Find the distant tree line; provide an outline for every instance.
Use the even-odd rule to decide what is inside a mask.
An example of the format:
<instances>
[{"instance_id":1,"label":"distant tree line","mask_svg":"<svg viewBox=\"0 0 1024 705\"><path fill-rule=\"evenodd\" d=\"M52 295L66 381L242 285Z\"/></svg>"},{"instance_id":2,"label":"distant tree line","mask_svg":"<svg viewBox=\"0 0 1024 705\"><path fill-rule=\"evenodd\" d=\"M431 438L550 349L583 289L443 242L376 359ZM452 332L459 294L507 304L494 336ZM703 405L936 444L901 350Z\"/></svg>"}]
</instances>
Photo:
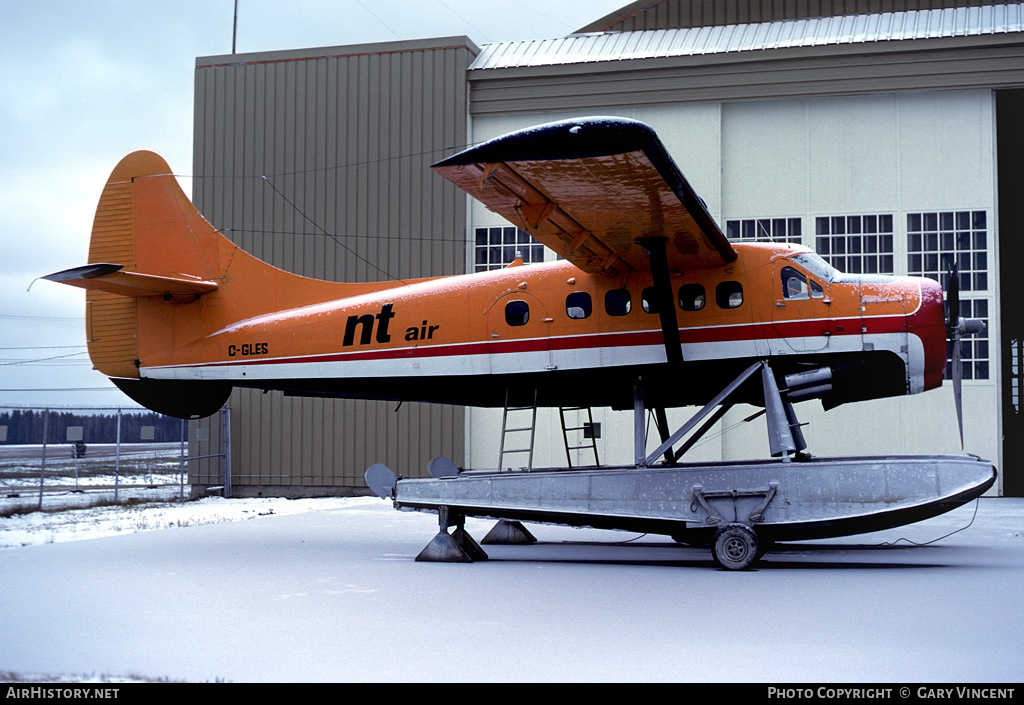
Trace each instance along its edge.
<instances>
[{"instance_id":1,"label":"distant tree line","mask_svg":"<svg viewBox=\"0 0 1024 705\"><path fill-rule=\"evenodd\" d=\"M116 412L100 414L82 414L70 411L14 410L0 412L0 427L6 426L6 444L42 444L45 427L48 445L69 443L67 432L68 427L82 427L81 440L85 443L115 443L118 439L118 418ZM120 440L124 443L153 442L177 442L182 438L182 422L178 419L165 416L152 412L122 412L120 419ZM143 427L153 427L152 438L143 440Z\"/></svg>"}]
</instances>

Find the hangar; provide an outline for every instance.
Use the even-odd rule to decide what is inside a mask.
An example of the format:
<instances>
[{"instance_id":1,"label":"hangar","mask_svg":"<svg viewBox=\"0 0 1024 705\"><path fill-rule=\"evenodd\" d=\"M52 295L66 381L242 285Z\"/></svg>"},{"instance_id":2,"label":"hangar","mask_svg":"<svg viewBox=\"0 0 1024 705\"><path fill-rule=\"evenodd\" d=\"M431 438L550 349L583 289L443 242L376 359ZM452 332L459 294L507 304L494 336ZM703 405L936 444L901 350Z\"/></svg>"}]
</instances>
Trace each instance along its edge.
<instances>
[{"instance_id":1,"label":"hangar","mask_svg":"<svg viewBox=\"0 0 1024 705\"><path fill-rule=\"evenodd\" d=\"M198 58L196 62L194 201L212 223L254 255L291 272L340 281L439 276L503 266L520 254L526 262L555 256L433 174L428 166L466 146L532 124L585 115L616 115L650 123L731 239L800 242L815 249L842 271L942 277L951 258L960 264L963 314L987 319L987 334L964 343L965 451L991 459L1001 470L1000 493L1024 495L1024 450L1020 411L1023 330L1012 310L1014 267L1020 260L1024 209L1019 165L1024 157L1024 5L930 0L640 0L567 36L477 45L467 36ZM229 432L234 494L308 495L362 493L364 468L381 461L406 476L423 475L429 458L442 454L467 467L497 467L502 436L503 410L284 396L236 389L229 427L216 418L192 423L190 453L203 456ZM815 455L960 452L951 388L922 395L864 402L824 412L816 404L800 410ZM736 407L719 422L721 433L691 451L701 460L765 456L763 428L743 421L751 412ZM630 427L629 413L595 409L571 411L570 428L586 427L603 462L629 460L633 442L613 429ZM540 410L534 464L583 463L591 449L566 451L558 410ZM221 484L220 468L211 460L198 462L191 479L195 487Z\"/></svg>"}]
</instances>

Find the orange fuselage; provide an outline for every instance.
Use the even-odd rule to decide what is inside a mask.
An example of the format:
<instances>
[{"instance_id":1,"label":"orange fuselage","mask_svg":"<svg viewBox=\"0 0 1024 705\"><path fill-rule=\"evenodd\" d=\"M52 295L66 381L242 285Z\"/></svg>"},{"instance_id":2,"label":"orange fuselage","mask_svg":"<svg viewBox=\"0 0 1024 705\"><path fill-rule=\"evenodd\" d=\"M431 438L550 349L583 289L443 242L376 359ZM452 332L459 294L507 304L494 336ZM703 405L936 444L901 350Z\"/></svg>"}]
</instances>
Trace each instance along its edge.
<instances>
[{"instance_id":1,"label":"orange fuselage","mask_svg":"<svg viewBox=\"0 0 1024 705\"><path fill-rule=\"evenodd\" d=\"M578 381L597 368L605 369L591 384L664 366L666 356L650 272L632 272L616 277L587 274L563 261L460 276L378 285L315 284L323 299L301 304L286 292L236 291L229 276L218 292L170 309L196 308L140 338L140 376L158 379L219 380L235 385L341 395L376 384L382 397L497 405L504 399L481 400L483 377L503 380L570 377ZM940 385L945 362L944 317L939 286L927 279L841 275L804 248L780 245L735 245L739 258L725 266L672 275L684 364L694 366L771 357L801 365L885 359L887 370L900 369L900 380L887 372L890 394L920 392ZM152 301L139 304L166 308L167 303ZM275 282L261 279L261 287L275 288Z\"/></svg>"},{"instance_id":2,"label":"orange fuselage","mask_svg":"<svg viewBox=\"0 0 1024 705\"><path fill-rule=\"evenodd\" d=\"M519 162L502 166L442 164L438 171L514 219L569 255L565 260L444 278L376 283L337 283L302 277L263 263L217 232L185 196L162 158L148 151L130 154L113 170L96 211L88 265L46 277L86 289L89 351L94 366L140 403L185 417L216 411L233 386L280 390L290 394L408 400L487 406L530 401L542 405L630 406L639 382L649 406L704 404L728 378L756 361L768 359L779 375L828 366L832 382L821 398L826 406L864 399L922 392L940 385L945 363L945 326L942 291L929 279L840 274L807 248L790 245L729 243L663 153L649 149L624 158L590 157L583 173L570 162ZM656 184L668 175L657 189L617 195L627 212L590 205L593 229L581 229L576 219L531 182L545 183L556 194L566 175L573 194L583 188L575 179L580 172L595 178L606 191L621 181ZM630 215L650 207L660 214L662 229L651 233L648 220ZM656 252L651 240L664 243L664 261L655 267ZM621 243L615 233L634 225L640 229ZM746 399L758 404L759 390L752 390Z\"/></svg>"}]
</instances>

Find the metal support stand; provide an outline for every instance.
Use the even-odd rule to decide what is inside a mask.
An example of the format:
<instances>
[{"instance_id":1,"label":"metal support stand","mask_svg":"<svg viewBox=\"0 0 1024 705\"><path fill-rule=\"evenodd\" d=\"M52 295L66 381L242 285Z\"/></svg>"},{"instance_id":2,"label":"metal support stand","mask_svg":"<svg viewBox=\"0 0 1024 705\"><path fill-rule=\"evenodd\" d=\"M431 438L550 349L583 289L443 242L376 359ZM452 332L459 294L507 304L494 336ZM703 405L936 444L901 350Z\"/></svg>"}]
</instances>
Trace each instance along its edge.
<instances>
[{"instance_id":1,"label":"metal support stand","mask_svg":"<svg viewBox=\"0 0 1024 705\"><path fill-rule=\"evenodd\" d=\"M537 539L525 528L521 522L503 519L498 521L480 543L487 545L525 545L537 543Z\"/></svg>"},{"instance_id":2,"label":"metal support stand","mask_svg":"<svg viewBox=\"0 0 1024 705\"><path fill-rule=\"evenodd\" d=\"M416 557L416 562L458 562L467 563L476 561L487 560L488 556L464 528L465 519L463 515L451 512L447 506L440 506L438 510L439 532L434 538ZM451 534L447 534L450 526L456 526L456 530Z\"/></svg>"},{"instance_id":3,"label":"metal support stand","mask_svg":"<svg viewBox=\"0 0 1024 705\"><path fill-rule=\"evenodd\" d=\"M460 517L460 523L452 534L451 537L456 543L469 557L473 561L482 561L488 559L488 555L466 530Z\"/></svg>"}]
</instances>

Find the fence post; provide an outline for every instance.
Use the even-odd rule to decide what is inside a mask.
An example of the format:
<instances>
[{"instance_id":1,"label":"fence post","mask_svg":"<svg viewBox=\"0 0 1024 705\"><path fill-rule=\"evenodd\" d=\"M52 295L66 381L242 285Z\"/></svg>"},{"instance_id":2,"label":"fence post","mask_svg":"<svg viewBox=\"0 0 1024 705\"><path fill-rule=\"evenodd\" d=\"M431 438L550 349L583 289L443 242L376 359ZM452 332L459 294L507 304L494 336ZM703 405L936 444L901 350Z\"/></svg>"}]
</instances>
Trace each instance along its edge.
<instances>
[{"instance_id":1,"label":"fence post","mask_svg":"<svg viewBox=\"0 0 1024 705\"><path fill-rule=\"evenodd\" d=\"M184 495L185 460L185 442L187 429L186 420L180 419L180 448L179 471L180 488L179 491L179 501L184 501Z\"/></svg>"},{"instance_id":2,"label":"fence post","mask_svg":"<svg viewBox=\"0 0 1024 705\"><path fill-rule=\"evenodd\" d=\"M120 455L121 427L121 408L117 407L117 414L116 437L115 460L115 495L114 500L117 504L119 497L119 477Z\"/></svg>"},{"instance_id":3,"label":"fence post","mask_svg":"<svg viewBox=\"0 0 1024 705\"><path fill-rule=\"evenodd\" d=\"M224 491L223 496L230 499L232 495L231 458L230 417L230 406L225 406L222 410L222 437L223 451L224 473Z\"/></svg>"},{"instance_id":4,"label":"fence post","mask_svg":"<svg viewBox=\"0 0 1024 705\"><path fill-rule=\"evenodd\" d=\"M48 435L49 415L49 408L43 410L43 434L42 455L40 475L39 498L38 506L41 511L43 503L44 480L46 464L46 456Z\"/></svg>"}]
</instances>

